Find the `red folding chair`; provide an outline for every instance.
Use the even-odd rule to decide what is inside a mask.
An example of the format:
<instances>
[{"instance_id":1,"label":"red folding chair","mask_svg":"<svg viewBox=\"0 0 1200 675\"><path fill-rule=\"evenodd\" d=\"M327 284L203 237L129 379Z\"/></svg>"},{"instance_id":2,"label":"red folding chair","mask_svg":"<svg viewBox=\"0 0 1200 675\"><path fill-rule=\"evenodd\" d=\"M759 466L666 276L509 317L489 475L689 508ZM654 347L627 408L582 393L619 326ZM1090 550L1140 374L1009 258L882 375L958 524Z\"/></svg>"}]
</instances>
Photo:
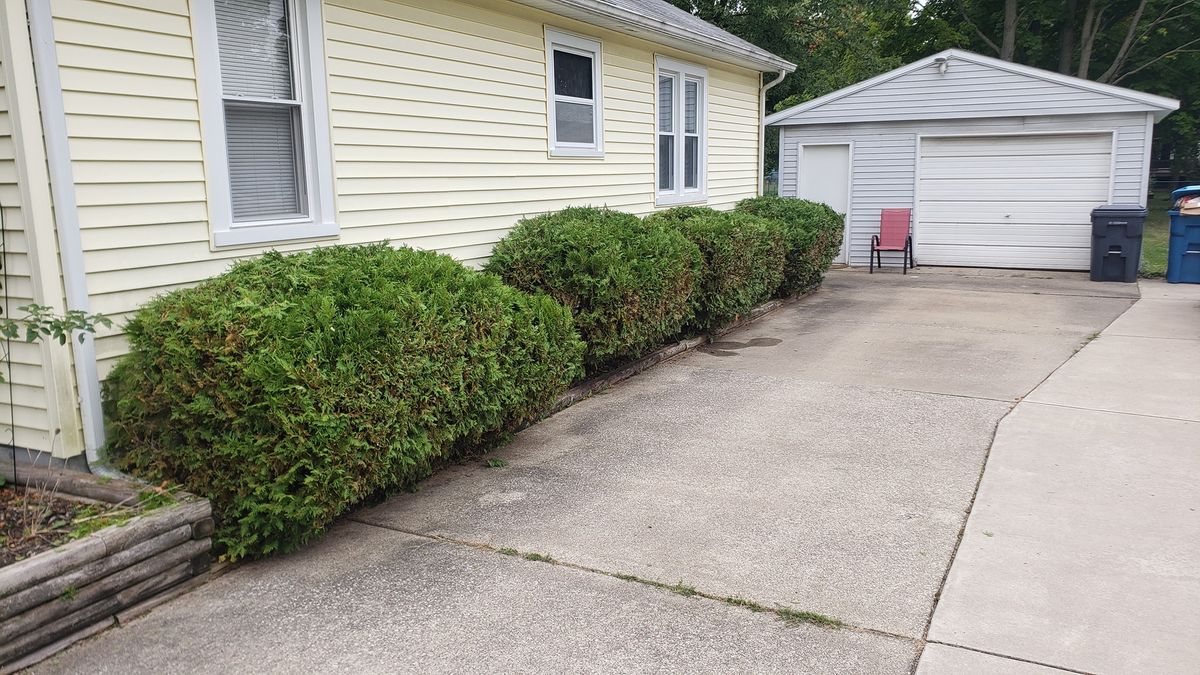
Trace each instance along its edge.
<instances>
[{"instance_id":1,"label":"red folding chair","mask_svg":"<svg viewBox=\"0 0 1200 675\"><path fill-rule=\"evenodd\" d=\"M904 255L904 274L908 273L907 269L914 266L912 246L912 239L910 231L911 219L911 209L903 208L881 209L881 217L880 234L872 236L871 259L869 272L872 273L875 266L882 268L882 251L902 251Z\"/></svg>"}]
</instances>

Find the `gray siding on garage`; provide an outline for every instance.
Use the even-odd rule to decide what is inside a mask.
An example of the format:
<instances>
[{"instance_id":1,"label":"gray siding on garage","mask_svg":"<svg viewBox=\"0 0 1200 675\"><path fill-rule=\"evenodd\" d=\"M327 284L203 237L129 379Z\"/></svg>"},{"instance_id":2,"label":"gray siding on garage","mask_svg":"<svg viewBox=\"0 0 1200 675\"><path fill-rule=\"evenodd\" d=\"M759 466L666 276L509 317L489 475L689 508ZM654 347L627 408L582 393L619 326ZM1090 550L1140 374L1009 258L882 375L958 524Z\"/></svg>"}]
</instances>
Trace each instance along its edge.
<instances>
[{"instance_id":1,"label":"gray siding on garage","mask_svg":"<svg viewBox=\"0 0 1200 675\"><path fill-rule=\"evenodd\" d=\"M1139 112L1146 110L1146 105L1135 101L999 69L995 66L979 64L960 59L951 59L946 74L940 74L935 64L897 75L890 79L797 114L797 120L807 124L1000 117L1031 115L1051 109L1060 114L1077 114ZM787 124L792 120L784 119L774 123Z\"/></svg>"},{"instance_id":2,"label":"gray siding on garage","mask_svg":"<svg viewBox=\"0 0 1200 675\"><path fill-rule=\"evenodd\" d=\"M1114 159L1113 202L1145 204L1146 195L1148 131L1153 114L1145 112L981 119L905 121L781 126L780 165L780 195L797 196L797 148L804 143L853 143L849 224L850 232L850 265L868 265L871 235L878 233L880 208L914 208L917 165L918 135L975 135L1058 132L1116 132L1116 153Z\"/></svg>"}]
</instances>

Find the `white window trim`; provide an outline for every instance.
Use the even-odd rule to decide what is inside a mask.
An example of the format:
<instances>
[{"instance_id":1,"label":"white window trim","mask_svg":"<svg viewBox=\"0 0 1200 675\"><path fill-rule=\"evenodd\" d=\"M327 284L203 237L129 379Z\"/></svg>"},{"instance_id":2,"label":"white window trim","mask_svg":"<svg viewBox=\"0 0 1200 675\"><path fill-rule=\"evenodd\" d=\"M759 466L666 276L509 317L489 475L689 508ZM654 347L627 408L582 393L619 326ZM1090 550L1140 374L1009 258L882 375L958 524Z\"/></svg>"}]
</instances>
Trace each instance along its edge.
<instances>
[{"instance_id":1,"label":"white window trim","mask_svg":"<svg viewBox=\"0 0 1200 675\"><path fill-rule=\"evenodd\" d=\"M698 204L707 202L708 116L709 82L706 68L667 57L656 55L655 60L654 95L654 171L653 176L656 206L668 206L684 204ZM660 151L658 143L660 111L658 84L660 75L670 75L678 77L674 102L675 167L674 190L662 190L658 188ZM701 80L700 99L697 106L699 139L698 158L698 187L689 189L684 188L684 118L685 82L688 78Z\"/></svg>"},{"instance_id":2,"label":"white window trim","mask_svg":"<svg viewBox=\"0 0 1200 675\"><path fill-rule=\"evenodd\" d=\"M197 83L200 100L201 127L212 241L214 247L243 246L338 236L339 232L334 201L333 170L322 23L321 0L288 0L294 37L293 55L297 71L297 85L300 102L303 150L302 176L308 203L306 216L299 218L233 223L222 91L222 83L214 0L192 0L192 19L196 56Z\"/></svg>"},{"instance_id":3,"label":"white window trim","mask_svg":"<svg viewBox=\"0 0 1200 675\"><path fill-rule=\"evenodd\" d=\"M600 158L604 156L604 128L602 64L603 60L602 45L598 40L548 27L545 30L546 81L548 133L548 152L551 157L585 157ZM593 71L593 101L556 95L554 89L554 62L553 53L556 48L563 51L579 53L592 59ZM594 107L594 144L559 142L557 137L555 100L577 103L592 103Z\"/></svg>"}]
</instances>

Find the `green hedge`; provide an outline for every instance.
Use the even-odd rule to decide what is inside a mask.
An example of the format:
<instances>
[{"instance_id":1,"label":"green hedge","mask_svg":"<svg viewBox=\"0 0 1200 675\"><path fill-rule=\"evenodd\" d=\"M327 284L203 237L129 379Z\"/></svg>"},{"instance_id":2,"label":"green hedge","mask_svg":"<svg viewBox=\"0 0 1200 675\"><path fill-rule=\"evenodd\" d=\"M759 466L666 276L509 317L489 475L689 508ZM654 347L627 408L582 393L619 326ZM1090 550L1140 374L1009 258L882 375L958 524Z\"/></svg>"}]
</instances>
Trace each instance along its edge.
<instances>
[{"instance_id":1,"label":"green hedge","mask_svg":"<svg viewBox=\"0 0 1200 675\"><path fill-rule=\"evenodd\" d=\"M683 206L656 213L646 218L647 222L661 222L675 227L699 247L705 263L701 282L694 296L695 316L692 327L703 331L724 325L772 296L782 283L785 255L782 230L778 223L749 214L717 211L709 208Z\"/></svg>"},{"instance_id":2,"label":"green hedge","mask_svg":"<svg viewBox=\"0 0 1200 675\"><path fill-rule=\"evenodd\" d=\"M640 356L680 333L692 314L692 296L701 274L701 255L696 246L674 228L660 223L645 222L630 214L590 207L578 207L522 220L509 235L496 246L486 268L514 287L531 292L543 292L574 310L575 323L587 347L584 361L589 372L601 371L614 364Z\"/></svg>"},{"instance_id":3,"label":"green hedge","mask_svg":"<svg viewBox=\"0 0 1200 675\"><path fill-rule=\"evenodd\" d=\"M438 254L377 246L333 247L287 256L275 253L235 265L229 272L192 288L173 292L148 303L127 325L131 350L105 382L110 454L122 468L146 478L171 480L213 501L219 522L217 537L233 559L293 549L321 531L337 516L368 496L410 485L460 449L504 433L541 413L581 372L582 344L574 331L570 311L545 296L530 296Z\"/></svg>"},{"instance_id":4,"label":"green hedge","mask_svg":"<svg viewBox=\"0 0 1200 675\"><path fill-rule=\"evenodd\" d=\"M844 218L824 204L802 200L770 196L745 199L737 204L736 210L777 221L782 225L787 250L783 282L777 292L781 297L813 288L820 283L840 248L843 237Z\"/></svg>"}]
</instances>

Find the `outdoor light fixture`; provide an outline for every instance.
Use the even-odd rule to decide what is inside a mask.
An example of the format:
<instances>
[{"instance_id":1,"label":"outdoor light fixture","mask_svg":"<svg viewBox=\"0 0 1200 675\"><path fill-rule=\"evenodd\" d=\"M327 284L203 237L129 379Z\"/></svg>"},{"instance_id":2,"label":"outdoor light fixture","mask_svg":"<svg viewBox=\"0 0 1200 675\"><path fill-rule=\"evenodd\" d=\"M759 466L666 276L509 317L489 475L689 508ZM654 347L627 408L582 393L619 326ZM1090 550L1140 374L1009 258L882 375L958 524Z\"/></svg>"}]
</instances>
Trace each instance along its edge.
<instances>
[{"instance_id":1,"label":"outdoor light fixture","mask_svg":"<svg viewBox=\"0 0 1200 675\"><path fill-rule=\"evenodd\" d=\"M949 58L944 56L935 58L933 62L938 65L939 74L943 75L948 71Z\"/></svg>"}]
</instances>

